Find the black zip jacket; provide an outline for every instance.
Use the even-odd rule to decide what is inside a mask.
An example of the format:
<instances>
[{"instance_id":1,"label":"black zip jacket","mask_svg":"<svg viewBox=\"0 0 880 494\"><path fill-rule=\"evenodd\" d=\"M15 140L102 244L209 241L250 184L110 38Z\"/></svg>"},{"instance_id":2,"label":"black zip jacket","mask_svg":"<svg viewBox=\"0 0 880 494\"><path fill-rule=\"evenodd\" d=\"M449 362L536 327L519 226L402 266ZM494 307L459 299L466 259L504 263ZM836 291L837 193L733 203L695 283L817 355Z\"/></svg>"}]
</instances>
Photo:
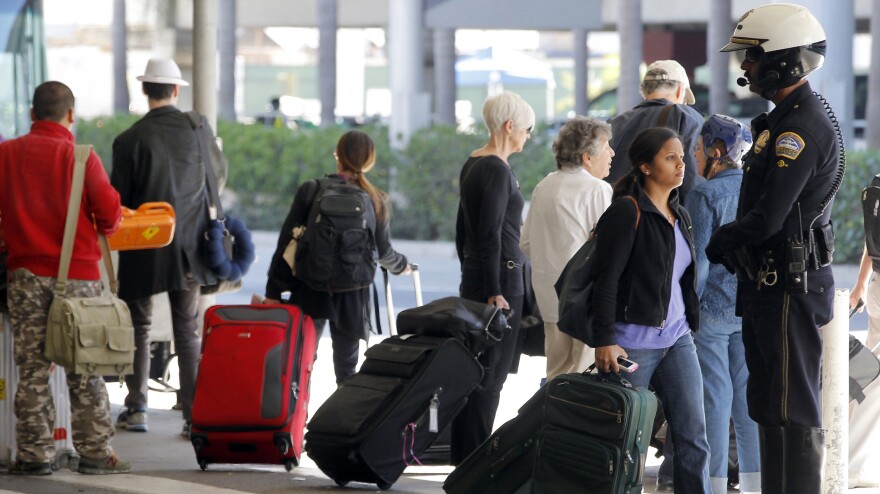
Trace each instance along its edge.
<instances>
[{"instance_id":1,"label":"black zip jacket","mask_svg":"<svg viewBox=\"0 0 880 494\"><path fill-rule=\"evenodd\" d=\"M640 214L632 200L625 197L616 198L601 217L596 226L596 249L597 263L592 300L597 347L616 344L615 322L643 325L653 327L664 327L670 299L672 275L675 256L675 229L656 208L640 186L636 185L632 194L638 202ZM684 299L686 319L691 330L697 332L699 325L699 301L696 290L695 261L686 268L680 282ZM695 260L691 220L688 213L679 203L678 192L674 189L668 203L679 222L680 229L690 248L691 258Z\"/></svg>"}]
</instances>

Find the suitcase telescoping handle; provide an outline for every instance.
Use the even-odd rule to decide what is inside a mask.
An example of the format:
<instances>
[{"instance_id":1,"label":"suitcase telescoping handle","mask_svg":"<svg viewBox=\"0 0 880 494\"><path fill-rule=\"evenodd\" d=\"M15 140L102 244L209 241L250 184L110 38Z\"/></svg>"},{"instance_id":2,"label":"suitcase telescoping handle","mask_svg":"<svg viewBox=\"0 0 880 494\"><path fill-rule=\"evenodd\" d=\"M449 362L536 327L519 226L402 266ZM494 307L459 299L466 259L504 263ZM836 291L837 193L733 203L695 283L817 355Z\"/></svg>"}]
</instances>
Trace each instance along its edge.
<instances>
[{"instance_id":1,"label":"suitcase telescoping handle","mask_svg":"<svg viewBox=\"0 0 880 494\"><path fill-rule=\"evenodd\" d=\"M419 264L411 264L412 273L411 274L413 280L416 303L417 308L418 307L423 305L422 291L421 288L420 277Z\"/></svg>"},{"instance_id":2,"label":"suitcase telescoping handle","mask_svg":"<svg viewBox=\"0 0 880 494\"><path fill-rule=\"evenodd\" d=\"M388 272L385 268L381 268L382 272L385 290L386 305L389 327L389 335L392 336L397 334L396 318L394 309L392 291ZM416 303L417 307L423 305L423 300L421 287L419 265L414 263L410 265L412 272L411 274L413 281Z\"/></svg>"}]
</instances>

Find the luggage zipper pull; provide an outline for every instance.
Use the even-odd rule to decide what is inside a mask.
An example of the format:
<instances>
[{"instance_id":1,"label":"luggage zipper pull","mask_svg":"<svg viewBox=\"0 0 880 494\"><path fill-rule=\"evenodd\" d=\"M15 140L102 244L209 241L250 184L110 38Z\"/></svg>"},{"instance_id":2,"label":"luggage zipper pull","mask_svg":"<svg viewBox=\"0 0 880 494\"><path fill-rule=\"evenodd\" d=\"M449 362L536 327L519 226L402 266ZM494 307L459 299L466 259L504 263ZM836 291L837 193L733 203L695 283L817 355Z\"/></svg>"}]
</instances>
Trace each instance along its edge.
<instances>
[{"instance_id":1,"label":"luggage zipper pull","mask_svg":"<svg viewBox=\"0 0 880 494\"><path fill-rule=\"evenodd\" d=\"M438 416L439 402L439 395L442 391L442 387L439 387L434 393L429 406L429 432L435 433L439 433L439 421Z\"/></svg>"}]
</instances>

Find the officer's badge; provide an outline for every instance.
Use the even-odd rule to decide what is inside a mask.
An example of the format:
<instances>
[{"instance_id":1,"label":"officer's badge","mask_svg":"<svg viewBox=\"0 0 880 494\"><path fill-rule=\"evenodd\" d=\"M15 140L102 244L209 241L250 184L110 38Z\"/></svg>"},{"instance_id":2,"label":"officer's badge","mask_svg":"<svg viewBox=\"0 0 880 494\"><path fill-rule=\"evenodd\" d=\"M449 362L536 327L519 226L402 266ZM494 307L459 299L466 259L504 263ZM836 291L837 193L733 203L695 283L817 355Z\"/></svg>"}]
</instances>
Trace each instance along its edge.
<instances>
[{"instance_id":1,"label":"officer's badge","mask_svg":"<svg viewBox=\"0 0 880 494\"><path fill-rule=\"evenodd\" d=\"M796 159L803 150L805 146L805 142L798 134L791 132L785 132L778 137L775 144L776 156L779 157L788 158L792 160Z\"/></svg>"},{"instance_id":2,"label":"officer's badge","mask_svg":"<svg viewBox=\"0 0 880 494\"><path fill-rule=\"evenodd\" d=\"M777 161L776 165L780 168L784 168L790 166L785 161L780 159L780 160Z\"/></svg>"},{"instance_id":3,"label":"officer's badge","mask_svg":"<svg viewBox=\"0 0 880 494\"><path fill-rule=\"evenodd\" d=\"M758 137L755 143L754 148L754 154L760 154L766 145L769 140L770 134L769 130L764 130Z\"/></svg>"}]
</instances>

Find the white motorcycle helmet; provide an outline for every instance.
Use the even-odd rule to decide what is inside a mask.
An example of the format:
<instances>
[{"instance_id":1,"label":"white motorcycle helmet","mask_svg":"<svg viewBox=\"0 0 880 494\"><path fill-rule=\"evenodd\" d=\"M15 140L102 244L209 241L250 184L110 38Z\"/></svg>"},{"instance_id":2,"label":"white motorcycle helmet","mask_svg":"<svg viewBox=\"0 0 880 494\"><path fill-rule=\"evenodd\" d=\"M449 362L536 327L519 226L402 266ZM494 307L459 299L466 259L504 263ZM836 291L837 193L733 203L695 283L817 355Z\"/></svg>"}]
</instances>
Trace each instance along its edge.
<instances>
[{"instance_id":1,"label":"white motorcycle helmet","mask_svg":"<svg viewBox=\"0 0 880 494\"><path fill-rule=\"evenodd\" d=\"M820 23L806 8L795 4L777 3L762 6L748 11L740 18L728 44L719 51L724 52L746 50L746 58L754 62L761 61L755 80L749 82L771 92L792 85L824 64L826 48L826 35Z\"/></svg>"}]
</instances>

